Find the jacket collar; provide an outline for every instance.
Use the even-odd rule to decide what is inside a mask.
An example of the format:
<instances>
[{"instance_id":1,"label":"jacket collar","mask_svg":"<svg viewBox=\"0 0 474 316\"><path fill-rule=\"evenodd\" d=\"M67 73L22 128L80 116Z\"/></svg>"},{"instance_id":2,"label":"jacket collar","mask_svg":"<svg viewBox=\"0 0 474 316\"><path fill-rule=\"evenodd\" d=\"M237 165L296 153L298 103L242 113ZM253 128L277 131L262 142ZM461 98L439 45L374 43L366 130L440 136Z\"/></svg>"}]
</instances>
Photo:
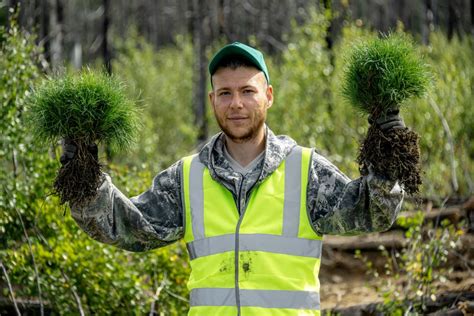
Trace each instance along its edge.
<instances>
[{"instance_id":1,"label":"jacket collar","mask_svg":"<svg viewBox=\"0 0 474 316\"><path fill-rule=\"evenodd\" d=\"M232 171L229 162L225 159L223 151L224 141L224 135L222 131L212 137L210 141L203 147L199 154L200 161L210 170L211 177L217 181L220 179L231 182L235 182L235 176ZM294 140L287 136L283 135L277 136L265 125L266 130L265 137L266 137L264 158L263 159L263 169L260 163L258 166L261 170L260 175L257 181L261 182L280 166L296 144Z\"/></svg>"}]
</instances>

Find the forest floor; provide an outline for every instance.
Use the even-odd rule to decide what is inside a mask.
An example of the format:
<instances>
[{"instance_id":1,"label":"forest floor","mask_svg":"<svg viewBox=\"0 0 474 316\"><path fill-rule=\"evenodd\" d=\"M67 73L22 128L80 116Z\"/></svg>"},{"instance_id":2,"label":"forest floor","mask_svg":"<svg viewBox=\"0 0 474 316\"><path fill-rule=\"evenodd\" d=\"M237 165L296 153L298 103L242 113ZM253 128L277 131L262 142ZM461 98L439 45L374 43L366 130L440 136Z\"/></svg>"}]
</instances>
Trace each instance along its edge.
<instances>
[{"instance_id":1,"label":"forest floor","mask_svg":"<svg viewBox=\"0 0 474 316\"><path fill-rule=\"evenodd\" d=\"M380 247L382 244L389 253L400 251L402 247L406 247L409 240L405 237L406 229L395 224L388 232L351 237L337 236L325 236L321 263L320 280L321 309L327 314L343 316L348 315L353 316L362 315L367 316L382 315L376 311L377 305L383 301L383 288L391 281L390 291L399 288L401 293L408 293L406 276L395 277L386 275L387 258L381 255ZM443 272L444 280L429 284L430 288L435 290L438 301L443 301L443 295L454 295L455 299L443 304L443 308L450 307L456 310L450 314L444 312L431 315L474 315L474 196L466 202L452 205L440 209L429 205L424 206L426 224L441 220L448 219L464 232L461 236L456 248L450 250L447 261L442 268L445 272L452 268L451 273ZM3 297L0 292L0 315L2 315L1 307L7 308L10 303L10 297ZM355 256L356 249L360 250L365 261ZM461 310L467 301L471 312ZM38 309L37 302L28 302L30 307ZM414 213L404 212L400 216L410 217ZM372 266L369 270L367 265L369 261ZM376 270L379 276L374 276Z\"/></svg>"},{"instance_id":2,"label":"forest floor","mask_svg":"<svg viewBox=\"0 0 474 316\"><path fill-rule=\"evenodd\" d=\"M387 283L396 284L403 290L407 280L403 275L397 278L385 275L387 259L380 254L379 245L384 245L389 252L400 249L406 242L403 230L399 227L395 227L384 233L353 237L325 236L320 274L321 288L320 292L322 309L340 312L344 315L355 315L358 306L362 307L383 302L382 289ZM473 227L474 211L472 207L474 199L470 198L470 204L453 205L441 211L428 206L426 211L438 213L438 218L447 216L453 221L460 224L466 233L460 237L460 242L456 250L448 255L448 261L443 266L444 270L453 269L450 273L444 272L443 282L433 282L429 287L435 290L437 297L443 293L468 293L474 297L474 231ZM355 249L361 249L361 254L369 261L365 262L355 256ZM358 315L375 315L375 313L358 311ZM372 269L367 268L367 262L372 262ZM376 270L379 276L373 275ZM464 313L464 315L471 315L471 313ZM350 312L344 313L345 309Z\"/></svg>"},{"instance_id":3,"label":"forest floor","mask_svg":"<svg viewBox=\"0 0 474 316\"><path fill-rule=\"evenodd\" d=\"M381 276L377 278L371 273L367 274L367 269L365 265L360 259L356 259L353 254L336 251L332 253L333 261L329 264L322 264L320 273L321 289L321 297L322 309L326 309L343 308L358 305L377 303L382 301L382 293L378 291L389 278ZM451 291L474 291L474 258L471 253L471 268L462 269L445 275L447 281L440 283L432 284L432 288L437 288L439 293ZM379 262L379 268L381 271L384 263ZM471 237L471 245L474 245L474 236Z\"/></svg>"}]
</instances>

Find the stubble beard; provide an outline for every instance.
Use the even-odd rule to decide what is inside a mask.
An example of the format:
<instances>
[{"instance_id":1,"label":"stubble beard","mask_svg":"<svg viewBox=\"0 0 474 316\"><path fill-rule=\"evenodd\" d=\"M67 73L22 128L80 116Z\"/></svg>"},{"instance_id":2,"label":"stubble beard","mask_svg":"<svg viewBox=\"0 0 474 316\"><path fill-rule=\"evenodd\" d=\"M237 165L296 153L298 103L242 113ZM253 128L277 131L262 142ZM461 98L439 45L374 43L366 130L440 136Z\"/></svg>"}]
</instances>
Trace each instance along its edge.
<instances>
[{"instance_id":1,"label":"stubble beard","mask_svg":"<svg viewBox=\"0 0 474 316\"><path fill-rule=\"evenodd\" d=\"M215 115L217 123L226 136L231 140L236 143L245 143L250 141L256 138L259 132L263 127L265 123L266 117L265 112L257 112L254 120L251 125L246 132L242 135L237 135L232 132L231 129L226 126L225 122L222 122L220 118Z\"/></svg>"}]
</instances>

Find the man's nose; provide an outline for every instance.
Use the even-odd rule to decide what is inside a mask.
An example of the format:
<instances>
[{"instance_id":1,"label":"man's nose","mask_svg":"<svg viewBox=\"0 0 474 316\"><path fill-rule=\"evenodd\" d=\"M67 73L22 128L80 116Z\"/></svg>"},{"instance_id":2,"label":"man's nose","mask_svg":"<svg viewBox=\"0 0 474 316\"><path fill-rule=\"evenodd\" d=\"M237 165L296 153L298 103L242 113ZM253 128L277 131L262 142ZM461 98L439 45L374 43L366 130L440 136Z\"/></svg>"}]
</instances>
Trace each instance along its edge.
<instances>
[{"instance_id":1,"label":"man's nose","mask_svg":"<svg viewBox=\"0 0 474 316\"><path fill-rule=\"evenodd\" d=\"M239 108L243 107L242 100L242 99L239 93L234 93L232 97L230 106L233 108Z\"/></svg>"}]
</instances>

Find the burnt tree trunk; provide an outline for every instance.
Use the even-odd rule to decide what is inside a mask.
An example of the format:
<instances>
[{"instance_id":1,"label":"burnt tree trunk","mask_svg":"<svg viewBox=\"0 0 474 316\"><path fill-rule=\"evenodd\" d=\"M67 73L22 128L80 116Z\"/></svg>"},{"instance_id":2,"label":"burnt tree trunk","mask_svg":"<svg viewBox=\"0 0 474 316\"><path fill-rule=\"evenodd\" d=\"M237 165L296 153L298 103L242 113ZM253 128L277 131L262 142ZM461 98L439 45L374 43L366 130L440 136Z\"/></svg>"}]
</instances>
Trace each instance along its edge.
<instances>
[{"instance_id":1,"label":"burnt tree trunk","mask_svg":"<svg viewBox=\"0 0 474 316\"><path fill-rule=\"evenodd\" d=\"M459 12L457 8L457 6L458 2L453 0L448 2L448 39L451 40L456 32L457 33L460 38L461 36L459 21Z\"/></svg>"},{"instance_id":2,"label":"burnt tree trunk","mask_svg":"<svg viewBox=\"0 0 474 316\"><path fill-rule=\"evenodd\" d=\"M433 7L432 0L424 0L424 22L422 28L422 38L423 44L428 45L429 43L430 34L433 29Z\"/></svg>"},{"instance_id":3,"label":"burnt tree trunk","mask_svg":"<svg viewBox=\"0 0 474 316\"><path fill-rule=\"evenodd\" d=\"M471 0L470 10L471 24L471 34L474 35L474 0Z\"/></svg>"},{"instance_id":4,"label":"burnt tree trunk","mask_svg":"<svg viewBox=\"0 0 474 316\"><path fill-rule=\"evenodd\" d=\"M194 59L194 83L193 100L195 119L195 125L198 131L197 136L198 145L203 144L208 135L208 129L206 115L206 106L207 68L207 59L205 54L206 42L206 31L205 6L198 0L193 0L192 4L193 20L193 30L192 34L193 38Z\"/></svg>"},{"instance_id":5,"label":"burnt tree trunk","mask_svg":"<svg viewBox=\"0 0 474 316\"><path fill-rule=\"evenodd\" d=\"M64 6L62 0L49 0L49 22L50 30L49 37L51 38L50 47L50 61L51 69L54 69L60 66L63 61L64 31L63 33L64 15Z\"/></svg>"},{"instance_id":6,"label":"burnt tree trunk","mask_svg":"<svg viewBox=\"0 0 474 316\"><path fill-rule=\"evenodd\" d=\"M322 4L324 9L324 13L328 21L328 25L326 31L325 39L330 63L334 69L335 62L335 58L333 48L334 43L333 32L333 17L334 19L333 13L332 0L322 0ZM328 106L327 110L330 116L332 116L334 105L333 107L332 95L331 90L327 89L323 92L328 102Z\"/></svg>"},{"instance_id":7,"label":"burnt tree trunk","mask_svg":"<svg viewBox=\"0 0 474 316\"><path fill-rule=\"evenodd\" d=\"M108 36L110 25L110 0L103 0L103 6L104 10L103 17L103 34L102 53L104 64L106 70L109 75L112 74L112 67L111 62L112 58L110 48L108 42Z\"/></svg>"}]
</instances>

